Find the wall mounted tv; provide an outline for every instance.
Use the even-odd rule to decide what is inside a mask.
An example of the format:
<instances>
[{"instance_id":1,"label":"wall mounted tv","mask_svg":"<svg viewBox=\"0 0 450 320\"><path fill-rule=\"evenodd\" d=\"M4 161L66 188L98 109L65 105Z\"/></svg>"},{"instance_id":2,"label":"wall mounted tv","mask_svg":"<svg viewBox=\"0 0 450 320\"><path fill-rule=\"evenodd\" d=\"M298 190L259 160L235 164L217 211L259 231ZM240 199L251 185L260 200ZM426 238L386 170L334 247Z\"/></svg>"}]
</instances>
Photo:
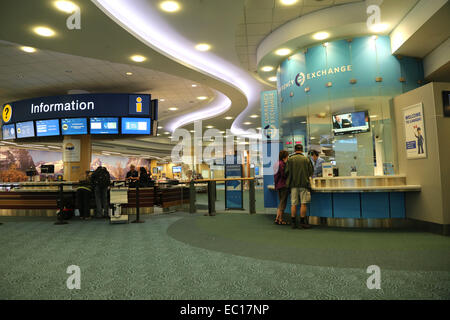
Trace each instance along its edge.
<instances>
[{"instance_id":1,"label":"wall mounted tv","mask_svg":"<svg viewBox=\"0 0 450 320\"><path fill-rule=\"evenodd\" d=\"M172 167L172 172L175 173L181 173L182 171L182 167L180 166L176 166Z\"/></svg>"},{"instance_id":2,"label":"wall mounted tv","mask_svg":"<svg viewBox=\"0 0 450 320\"><path fill-rule=\"evenodd\" d=\"M3 134L2 135L2 139L5 140L11 140L16 139L16 137L15 124L10 124L8 125L3 125L2 130Z\"/></svg>"},{"instance_id":3,"label":"wall mounted tv","mask_svg":"<svg viewBox=\"0 0 450 320\"><path fill-rule=\"evenodd\" d=\"M118 118L90 118L90 133L93 134L117 134L119 133L118 122Z\"/></svg>"},{"instance_id":4,"label":"wall mounted tv","mask_svg":"<svg viewBox=\"0 0 450 320\"><path fill-rule=\"evenodd\" d=\"M34 125L33 121L30 121L26 122L20 122L16 123L16 128L17 138L24 138L35 137L35 134Z\"/></svg>"},{"instance_id":5,"label":"wall mounted tv","mask_svg":"<svg viewBox=\"0 0 450 320\"><path fill-rule=\"evenodd\" d=\"M370 130L370 126L369 115L368 111L357 111L355 112L341 113L333 115L332 117L333 131L334 135L339 135L360 133L369 132Z\"/></svg>"},{"instance_id":6,"label":"wall mounted tv","mask_svg":"<svg viewBox=\"0 0 450 320\"><path fill-rule=\"evenodd\" d=\"M58 119L55 119L51 120L40 120L36 121L36 134L38 137L53 136L58 136L60 135L60 131L59 127L60 127Z\"/></svg>"},{"instance_id":7,"label":"wall mounted tv","mask_svg":"<svg viewBox=\"0 0 450 320\"><path fill-rule=\"evenodd\" d=\"M81 135L86 134L88 133L87 124L87 119L85 118L71 118L67 119L61 119L61 130L63 135Z\"/></svg>"}]
</instances>

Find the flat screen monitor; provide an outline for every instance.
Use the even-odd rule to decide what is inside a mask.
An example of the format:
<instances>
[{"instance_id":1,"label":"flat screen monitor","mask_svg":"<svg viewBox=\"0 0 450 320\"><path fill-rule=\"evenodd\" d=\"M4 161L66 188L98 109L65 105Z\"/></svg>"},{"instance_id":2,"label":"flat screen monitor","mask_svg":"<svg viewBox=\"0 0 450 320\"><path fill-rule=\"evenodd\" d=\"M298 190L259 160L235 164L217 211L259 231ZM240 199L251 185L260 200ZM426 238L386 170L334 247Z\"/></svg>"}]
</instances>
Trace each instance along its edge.
<instances>
[{"instance_id":1,"label":"flat screen monitor","mask_svg":"<svg viewBox=\"0 0 450 320\"><path fill-rule=\"evenodd\" d=\"M39 137L52 136L56 136L60 135L59 123L59 119L55 119L51 120L42 120L36 121L36 135Z\"/></svg>"},{"instance_id":2,"label":"flat screen monitor","mask_svg":"<svg viewBox=\"0 0 450 320\"><path fill-rule=\"evenodd\" d=\"M27 122L18 122L16 125L17 138L26 138L33 137L35 136L34 125L33 121L29 121Z\"/></svg>"},{"instance_id":3,"label":"flat screen monitor","mask_svg":"<svg viewBox=\"0 0 450 320\"><path fill-rule=\"evenodd\" d=\"M158 167L153 167L152 172L154 173L152 174L157 174L158 172Z\"/></svg>"},{"instance_id":4,"label":"flat screen monitor","mask_svg":"<svg viewBox=\"0 0 450 320\"><path fill-rule=\"evenodd\" d=\"M84 135L88 133L87 126L87 119L85 118L71 118L69 119L61 119L61 131L63 135Z\"/></svg>"},{"instance_id":5,"label":"flat screen monitor","mask_svg":"<svg viewBox=\"0 0 450 320\"><path fill-rule=\"evenodd\" d=\"M332 116L333 130L334 135L339 135L360 133L369 132L370 130L369 116L368 111L359 111L357 112L353 112L336 114Z\"/></svg>"},{"instance_id":6,"label":"flat screen monitor","mask_svg":"<svg viewBox=\"0 0 450 320\"><path fill-rule=\"evenodd\" d=\"M41 174L54 174L54 165L41 165Z\"/></svg>"},{"instance_id":7,"label":"flat screen monitor","mask_svg":"<svg viewBox=\"0 0 450 320\"><path fill-rule=\"evenodd\" d=\"M122 134L150 134L151 130L150 129L151 119L149 118L122 118L121 128L122 130Z\"/></svg>"},{"instance_id":8,"label":"flat screen monitor","mask_svg":"<svg viewBox=\"0 0 450 320\"><path fill-rule=\"evenodd\" d=\"M118 134L118 118L90 118L90 133L93 134Z\"/></svg>"},{"instance_id":9,"label":"flat screen monitor","mask_svg":"<svg viewBox=\"0 0 450 320\"><path fill-rule=\"evenodd\" d=\"M443 112L445 117L450 117L450 91L443 91L443 106L444 110Z\"/></svg>"},{"instance_id":10,"label":"flat screen monitor","mask_svg":"<svg viewBox=\"0 0 450 320\"><path fill-rule=\"evenodd\" d=\"M176 166L172 167L172 172L175 173L181 173L182 171L182 167L180 166Z\"/></svg>"},{"instance_id":11,"label":"flat screen monitor","mask_svg":"<svg viewBox=\"0 0 450 320\"><path fill-rule=\"evenodd\" d=\"M2 139L5 140L11 140L16 139L16 133L15 124L7 124L2 126Z\"/></svg>"}]
</instances>

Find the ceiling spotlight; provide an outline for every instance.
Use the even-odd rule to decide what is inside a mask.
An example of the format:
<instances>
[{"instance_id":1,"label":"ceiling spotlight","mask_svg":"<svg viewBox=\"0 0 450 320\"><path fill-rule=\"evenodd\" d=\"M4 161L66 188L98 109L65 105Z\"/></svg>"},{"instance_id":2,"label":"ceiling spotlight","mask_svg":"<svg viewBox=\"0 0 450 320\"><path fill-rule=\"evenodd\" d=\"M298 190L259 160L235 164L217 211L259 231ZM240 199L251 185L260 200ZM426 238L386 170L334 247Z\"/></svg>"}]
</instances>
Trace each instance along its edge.
<instances>
[{"instance_id":1,"label":"ceiling spotlight","mask_svg":"<svg viewBox=\"0 0 450 320\"><path fill-rule=\"evenodd\" d=\"M194 84L190 85L193 87L197 87L199 85Z\"/></svg>"},{"instance_id":2,"label":"ceiling spotlight","mask_svg":"<svg viewBox=\"0 0 450 320\"><path fill-rule=\"evenodd\" d=\"M200 96L196 98L199 100L205 100L208 98L205 96Z\"/></svg>"},{"instance_id":3,"label":"ceiling spotlight","mask_svg":"<svg viewBox=\"0 0 450 320\"><path fill-rule=\"evenodd\" d=\"M164 132L164 134L168 135L169 134L171 133L169 132Z\"/></svg>"},{"instance_id":4,"label":"ceiling spotlight","mask_svg":"<svg viewBox=\"0 0 450 320\"><path fill-rule=\"evenodd\" d=\"M272 82L276 82L277 81L277 77L275 76L271 77L269 77L268 80Z\"/></svg>"},{"instance_id":5,"label":"ceiling spotlight","mask_svg":"<svg viewBox=\"0 0 450 320\"><path fill-rule=\"evenodd\" d=\"M273 67L271 66L265 66L260 69L264 72L269 72L273 70Z\"/></svg>"},{"instance_id":6,"label":"ceiling spotlight","mask_svg":"<svg viewBox=\"0 0 450 320\"><path fill-rule=\"evenodd\" d=\"M143 56L139 55L133 55L132 57L131 55L131 60L132 60L136 62L142 62L146 60L147 59Z\"/></svg>"},{"instance_id":7,"label":"ceiling spotlight","mask_svg":"<svg viewBox=\"0 0 450 320\"><path fill-rule=\"evenodd\" d=\"M20 49L25 52L29 53L33 53L36 52L36 49L32 47L24 46L23 45Z\"/></svg>"},{"instance_id":8,"label":"ceiling spotlight","mask_svg":"<svg viewBox=\"0 0 450 320\"><path fill-rule=\"evenodd\" d=\"M232 120L234 118L230 116L225 117L224 119L228 120Z\"/></svg>"},{"instance_id":9,"label":"ceiling spotlight","mask_svg":"<svg viewBox=\"0 0 450 320\"><path fill-rule=\"evenodd\" d=\"M256 114L254 114L249 117L251 118L256 118L260 117Z\"/></svg>"},{"instance_id":10,"label":"ceiling spotlight","mask_svg":"<svg viewBox=\"0 0 450 320\"><path fill-rule=\"evenodd\" d=\"M285 56L290 54L291 52L291 50L287 48L283 48L276 50L275 53L276 54L280 56Z\"/></svg>"},{"instance_id":11,"label":"ceiling spotlight","mask_svg":"<svg viewBox=\"0 0 450 320\"><path fill-rule=\"evenodd\" d=\"M195 133L195 131L194 130L190 130L191 133Z\"/></svg>"},{"instance_id":12,"label":"ceiling spotlight","mask_svg":"<svg viewBox=\"0 0 450 320\"><path fill-rule=\"evenodd\" d=\"M164 102L166 100L164 99L159 99L160 102Z\"/></svg>"},{"instance_id":13,"label":"ceiling spotlight","mask_svg":"<svg viewBox=\"0 0 450 320\"><path fill-rule=\"evenodd\" d=\"M57 9L66 13L72 13L78 9L78 6L71 2L72 1L61 0L59 1L55 1L54 4Z\"/></svg>"},{"instance_id":14,"label":"ceiling spotlight","mask_svg":"<svg viewBox=\"0 0 450 320\"><path fill-rule=\"evenodd\" d=\"M245 122L242 124L247 125L251 125L253 123L249 122Z\"/></svg>"},{"instance_id":15,"label":"ceiling spotlight","mask_svg":"<svg viewBox=\"0 0 450 320\"><path fill-rule=\"evenodd\" d=\"M316 40L323 40L329 38L329 33L325 32L318 32L313 35L313 38Z\"/></svg>"},{"instance_id":16,"label":"ceiling spotlight","mask_svg":"<svg viewBox=\"0 0 450 320\"><path fill-rule=\"evenodd\" d=\"M158 126L158 129L162 129L163 127L162 126Z\"/></svg>"},{"instance_id":17,"label":"ceiling spotlight","mask_svg":"<svg viewBox=\"0 0 450 320\"><path fill-rule=\"evenodd\" d=\"M134 74L131 72L126 72L126 75L130 76Z\"/></svg>"},{"instance_id":18,"label":"ceiling spotlight","mask_svg":"<svg viewBox=\"0 0 450 320\"><path fill-rule=\"evenodd\" d=\"M169 108L170 111L175 111L179 109L175 107L174 107Z\"/></svg>"},{"instance_id":19,"label":"ceiling spotlight","mask_svg":"<svg viewBox=\"0 0 450 320\"><path fill-rule=\"evenodd\" d=\"M51 29L47 27L39 26L34 28L34 32L39 35L45 37L50 37L55 35L55 32Z\"/></svg>"},{"instance_id":20,"label":"ceiling spotlight","mask_svg":"<svg viewBox=\"0 0 450 320\"><path fill-rule=\"evenodd\" d=\"M375 32L377 33L386 31L389 27L389 25L385 23L379 23L381 24L376 24L371 27L370 30L370 31Z\"/></svg>"},{"instance_id":21,"label":"ceiling spotlight","mask_svg":"<svg viewBox=\"0 0 450 320\"><path fill-rule=\"evenodd\" d=\"M160 3L160 7L163 11L170 12L175 12L179 10L180 8L180 6L178 2L174 1L164 1Z\"/></svg>"},{"instance_id":22,"label":"ceiling spotlight","mask_svg":"<svg viewBox=\"0 0 450 320\"><path fill-rule=\"evenodd\" d=\"M202 51L206 51L210 50L211 46L209 44L203 43L199 43L201 44L197 44L195 47L197 50Z\"/></svg>"},{"instance_id":23,"label":"ceiling spotlight","mask_svg":"<svg viewBox=\"0 0 450 320\"><path fill-rule=\"evenodd\" d=\"M292 5L298 2L298 0L280 0L280 3L284 5Z\"/></svg>"},{"instance_id":24,"label":"ceiling spotlight","mask_svg":"<svg viewBox=\"0 0 450 320\"><path fill-rule=\"evenodd\" d=\"M210 125L206 126L206 128L211 129L215 127L213 126Z\"/></svg>"}]
</instances>

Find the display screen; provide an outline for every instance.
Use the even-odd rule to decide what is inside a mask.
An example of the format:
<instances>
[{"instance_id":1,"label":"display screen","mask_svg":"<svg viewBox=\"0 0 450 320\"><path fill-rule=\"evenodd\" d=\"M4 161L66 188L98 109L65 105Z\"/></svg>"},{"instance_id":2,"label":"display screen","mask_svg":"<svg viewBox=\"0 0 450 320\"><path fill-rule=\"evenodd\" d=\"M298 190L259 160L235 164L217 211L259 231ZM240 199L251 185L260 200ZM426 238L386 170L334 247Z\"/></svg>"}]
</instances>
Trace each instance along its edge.
<instances>
[{"instance_id":1,"label":"display screen","mask_svg":"<svg viewBox=\"0 0 450 320\"><path fill-rule=\"evenodd\" d=\"M368 132L370 131L369 116L367 111L361 111L359 112L354 112L348 113L336 114L332 116L333 130L334 135L338 135L358 133Z\"/></svg>"},{"instance_id":2,"label":"display screen","mask_svg":"<svg viewBox=\"0 0 450 320\"><path fill-rule=\"evenodd\" d=\"M85 118L74 118L70 119L61 119L61 130L63 135L76 135L87 134L87 119Z\"/></svg>"},{"instance_id":3,"label":"display screen","mask_svg":"<svg viewBox=\"0 0 450 320\"><path fill-rule=\"evenodd\" d=\"M450 117L450 91L443 91L443 106L444 110L443 112L445 117Z\"/></svg>"},{"instance_id":4,"label":"display screen","mask_svg":"<svg viewBox=\"0 0 450 320\"><path fill-rule=\"evenodd\" d=\"M182 169L182 167L180 166L176 166L172 167L172 172L175 173L181 173Z\"/></svg>"},{"instance_id":5,"label":"display screen","mask_svg":"<svg viewBox=\"0 0 450 320\"><path fill-rule=\"evenodd\" d=\"M148 118L122 118L122 123L121 127L122 131L122 134L150 134L150 126L151 120Z\"/></svg>"},{"instance_id":6,"label":"display screen","mask_svg":"<svg viewBox=\"0 0 450 320\"><path fill-rule=\"evenodd\" d=\"M90 133L93 134L118 134L118 118L91 118L90 121Z\"/></svg>"},{"instance_id":7,"label":"display screen","mask_svg":"<svg viewBox=\"0 0 450 320\"><path fill-rule=\"evenodd\" d=\"M44 120L36 121L36 134L38 137L51 136L56 136L60 135L59 124L59 120L57 119L53 119L55 120Z\"/></svg>"},{"instance_id":8,"label":"display screen","mask_svg":"<svg viewBox=\"0 0 450 320\"><path fill-rule=\"evenodd\" d=\"M34 137L35 135L34 129L34 125L33 121L29 121L27 122L20 122L16 124L17 139L18 138L23 138Z\"/></svg>"},{"instance_id":9,"label":"display screen","mask_svg":"<svg viewBox=\"0 0 450 320\"><path fill-rule=\"evenodd\" d=\"M11 140L16 138L16 133L15 126L14 124L11 124L7 125L3 125L2 130L2 139L5 140Z\"/></svg>"}]
</instances>

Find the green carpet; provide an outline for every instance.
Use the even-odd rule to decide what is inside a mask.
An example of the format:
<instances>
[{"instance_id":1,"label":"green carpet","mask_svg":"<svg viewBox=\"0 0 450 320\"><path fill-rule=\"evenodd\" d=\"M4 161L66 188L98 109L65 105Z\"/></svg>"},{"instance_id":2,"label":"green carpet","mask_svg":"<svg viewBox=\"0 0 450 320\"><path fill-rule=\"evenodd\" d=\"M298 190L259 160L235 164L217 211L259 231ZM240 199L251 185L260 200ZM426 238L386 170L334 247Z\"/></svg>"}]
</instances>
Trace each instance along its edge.
<instances>
[{"instance_id":1,"label":"green carpet","mask_svg":"<svg viewBox=\"0 0 450 320\"><path fill-rule=\"evenodd\" d=\"M424 233L357 231L316 229L312 230L291 230L287 227L273 225L270 217L263 215L229 214L207 217L179 213L175 214L146 217L143 224L110 225L105 221L70 221L69 225L55 226L52 219L38 218L2 218L3 224L0 228L0 299L446 299L450 299L449 238ZM304 261L291 255L303 255L303 249L326 250L329 245L337 257L347 250L353 252L353 257L335 259L340 265L334 264L330 254L316 261ZM365 284L369 275L365 272L369 262L381 266L381 290L368 290ZM68 290L66 268L73 264L81 267L81 290ZM386 264L399 252L402 245L406 248L404 258L413 260ZM384 252L390 258L382 261L370 261L369 256L382 257ZM385 248L375 243L377 240L389 247ZM364 248L371 253L364 256ZM278 258L271 258L271 254L277 254ZM412 257L425 255L423 259ZM263 255L264 247L269 254ZM440 259L435 257L440 251ZM220 245L214 244L217 238ZM263 248L256 252L255 247ZM416 264L414 268L407 265Z\"/></svg>"}]
</instances>

